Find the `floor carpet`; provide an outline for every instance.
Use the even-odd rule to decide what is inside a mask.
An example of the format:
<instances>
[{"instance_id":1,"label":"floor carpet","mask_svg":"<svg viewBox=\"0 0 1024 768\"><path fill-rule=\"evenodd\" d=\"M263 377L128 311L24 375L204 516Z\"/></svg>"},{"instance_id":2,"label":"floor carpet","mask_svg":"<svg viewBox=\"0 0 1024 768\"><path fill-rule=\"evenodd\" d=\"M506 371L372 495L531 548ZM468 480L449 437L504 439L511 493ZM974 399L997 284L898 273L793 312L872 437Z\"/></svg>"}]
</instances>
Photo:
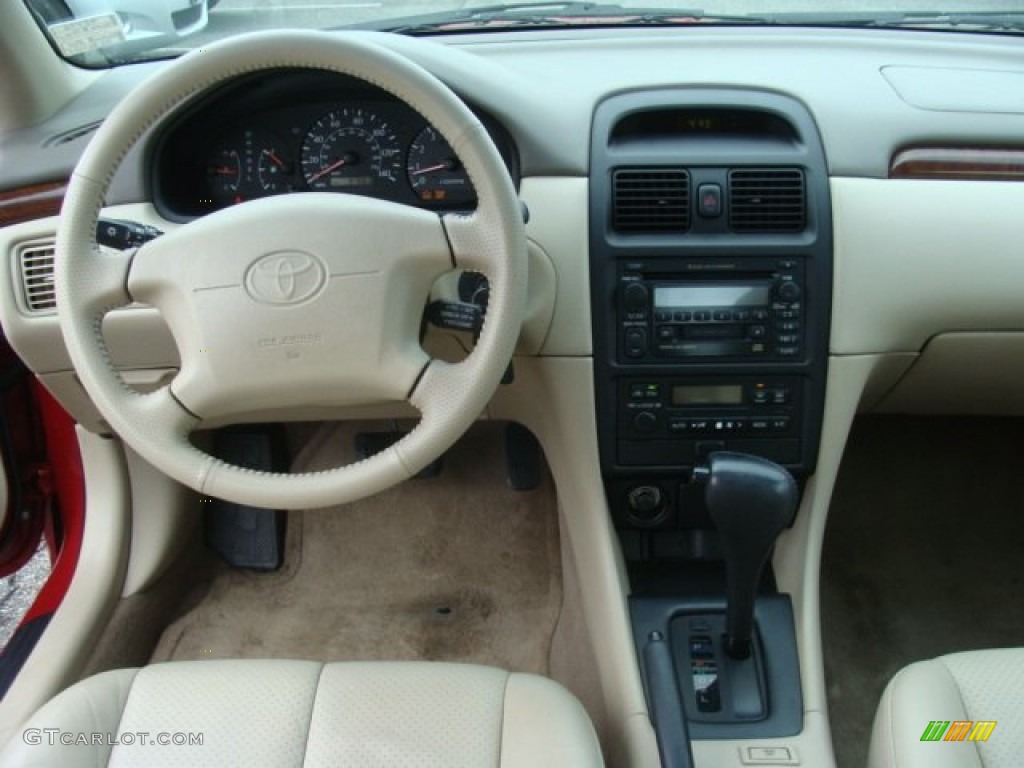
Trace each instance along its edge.
<instances>
[{"instance_id":1,"label":"floor carpet","mask_svg":"<svg viewBox=\"0 0 1024 768\"><path fill-rule=\"evenodd\" d=\"M520 671L547 673L551 639L561 608L562 593L555 490L545 468L542 486L530 492L511 491L506 482L502 424L480 424L448 452L440 477L412 480L373 498L341 507L289 514L285 566L276 573L260 574L219 567L187 613L165 630L152 660L261 657L330 660L423 659L475 662ZM302 469L317 470L351 460L352 429L336 426L318 434L296 462Z\"/></svg>"},{"instance_id":2,"label":"floor carpet","mask_svg":"<svg viewBox=\"0 0 1024 768\"><path fill-rule=\"evenodd\" d=\"M825 661L832 732L840 768L864 768L874 711L887 680L902 667L914 661L962 650L1024 645L1024 571L1020 566L1024 545L1024 421L1012 419L868 417L855 422L832 501L823 555L822 610Z\"/></svg>"}]
</instances>

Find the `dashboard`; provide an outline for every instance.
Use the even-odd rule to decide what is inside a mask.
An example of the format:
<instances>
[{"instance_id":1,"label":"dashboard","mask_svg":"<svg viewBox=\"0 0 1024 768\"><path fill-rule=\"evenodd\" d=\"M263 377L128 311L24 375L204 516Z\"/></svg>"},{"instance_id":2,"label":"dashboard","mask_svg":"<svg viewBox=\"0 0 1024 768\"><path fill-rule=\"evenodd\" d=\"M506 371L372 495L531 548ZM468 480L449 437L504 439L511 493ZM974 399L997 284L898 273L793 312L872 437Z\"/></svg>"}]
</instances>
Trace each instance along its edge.
<instances>
[{"instance_id":1,"label":"dashboard","mask_svg":"<svg viewBox=\"0 0 1024 768\"><path fill-rule=\"evenodd\" d=\"M618 526L626 561L703 555L706 524L680 478L707 450L730 449L765 454L805 476L805 502L775 556L779 589L795 596L805 731L789 739L809 765L832 765L817 610L818 552L833 483L855 411L1020 414L1024 359L1024 262L1020 257L1024 199L1024 78L1018 37L920 32L707 27L698 30L536 31L426 39L370 35L447 83L482 118L529 211L530 279L524 335L511 384L500 389L488 414L523 422L540 437L552 464L590 615L600 617L594 637L611 720L647 719L631 643L609 575L620 570L603 538ZM475 195L456 158L424 118L377 88L325 73L287 71L243 79L193 102L143 137L112 180L108 214L165 229L241 201L316 190L367 195L437 211L471 208ZM68 178L98 122L136 85L166 65L153 62L103 73L54 113L0 135L0 178L5 191L29 190L26 218L0 232L10 265L0 280L4 332L28 365L82 424L98 432L106 428L73 373L51 299L32 304L36 264L52 265L57 208L43 208L37 186ZM111 313L104 328L113 358L133 387L159 383L177 367L177 351L154 312L138 307ZM778 197L794 182L804 193L791 218L753 226L730 215L743 203L764 223L762 188L737 196L736 178L760 183L776 172ZM701 765L737 765L737 741L698 738L694 748ZM635 199L668 213L630 223ZM289 420L340 417L311 408L282 415ZM972 164L959 170L942 167L950 153L966 153ZM928 153L929 163L898 163L918 150ZM360 412L359 417L396 416L383 410ZM673 199L687 212L676 224Z\"/></svg>"},{"instance_id":2,"label":"dashboard","mask_svg":"<svg viewBox=\"0 0 1024 768\"><path fill-rule=\"evenodd\" d=\"M300 70L263 73L243 79L208 96L171 124L153 144L152 169L153 199L160 213L172 220L185 220L253 199L309 191L358 194L439 211L472 209L477 201L474 187L452 147L421 115L386 92L363 82L330 73ZM509 134L492 118L478 113L514 179L518 178L517 152Z\"/></svg>"}]
</instances>

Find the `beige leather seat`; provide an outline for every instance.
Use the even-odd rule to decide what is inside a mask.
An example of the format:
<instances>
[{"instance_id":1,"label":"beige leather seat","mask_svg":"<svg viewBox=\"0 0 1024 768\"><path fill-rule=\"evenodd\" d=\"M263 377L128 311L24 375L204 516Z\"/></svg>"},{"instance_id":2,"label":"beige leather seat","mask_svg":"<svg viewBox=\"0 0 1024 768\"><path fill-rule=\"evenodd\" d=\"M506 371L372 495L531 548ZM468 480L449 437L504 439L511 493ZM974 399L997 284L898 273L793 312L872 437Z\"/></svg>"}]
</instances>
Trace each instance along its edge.
<instances>
[{"instance_id":1,"label":"beige leather seat","mask_svg":"<svg viewBox=\"0 0 1024 768\"><path fill-rule=\"evenodd\" d=\"M592 725L579 702L561 686L545 678L470 665L439 663L322 663L303 661L212 660L161 664L100 674L70 687L38 711L0 757L0 765L67 768L109 766L157 768L300 767L337 766L399 768L405 766L533 768L589 768L603 763ZM188 744L191 734L200 734L201 744Z\"/></svg>"},{"instance_id":2,"label":"beige leather seat","mask_svg":"<svg viewBox=\"0 0 1024 768\"><path fill-rule=\"evenodd\" d=\"M876 714L869 752L868 768L1018 768L1024 764L1024 649L1003 649L952 654L910 665L893 677L883 695ZM938 740L923 740L929 731L942 733ZM992 722L996 725L991 729L983 724Z\"/></svg>"}]
</instances>

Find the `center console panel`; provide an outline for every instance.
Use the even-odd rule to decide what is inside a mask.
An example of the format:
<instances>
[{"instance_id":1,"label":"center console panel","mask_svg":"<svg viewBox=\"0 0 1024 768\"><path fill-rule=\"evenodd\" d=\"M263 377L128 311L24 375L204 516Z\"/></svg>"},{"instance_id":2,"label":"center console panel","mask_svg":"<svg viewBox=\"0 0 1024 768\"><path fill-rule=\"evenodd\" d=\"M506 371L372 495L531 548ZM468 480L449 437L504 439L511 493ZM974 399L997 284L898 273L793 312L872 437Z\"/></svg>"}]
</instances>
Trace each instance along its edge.
<instances>
[{"instance_id":1,"label":"center console panel","mask_svg":"<svg viewBox=\"0 0 1024 768\"><path fill-rule=\"evenodd\" d=\"M590 246L595 380L601 466L610 503L628 559L646 558L659 532L701 528L700 504L685 504L680 485L697 461L718 449L749 453L781 463L800 480L814 470L822 418L831 307L832 261L831 217L825 159L814 121L802 104L776 93L688 88L621 94L602 103L595 114L591 164Z\"/></svg>"}]
</instances>

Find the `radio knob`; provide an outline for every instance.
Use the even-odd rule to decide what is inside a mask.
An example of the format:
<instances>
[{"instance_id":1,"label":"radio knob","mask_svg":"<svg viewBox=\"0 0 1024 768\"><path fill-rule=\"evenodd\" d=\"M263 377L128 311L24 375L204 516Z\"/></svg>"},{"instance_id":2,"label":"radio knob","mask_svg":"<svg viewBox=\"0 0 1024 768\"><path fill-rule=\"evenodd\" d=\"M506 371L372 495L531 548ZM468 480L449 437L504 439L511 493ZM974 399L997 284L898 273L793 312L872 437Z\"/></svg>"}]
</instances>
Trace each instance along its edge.
<instances>
[{"instance_id":1,"label":"radio knob","mask_svg":"<svg viewBox=\"0 0 1024 768\"><path fill-rule=\"evenodd\" d=\"M637 414L633 420L633 426L635 430L640 433L647 434L652 432L657 428L658 420L656 414L649 410L645 410Z\"/></svg>"},{"instance_id":2,"label":"radio knob","mask_svg":"<svg viewBox=\"0 0 1024 768\"><path fill-rule=\"evenodd\" d=\"M649 292L646 286L640 283L634 282L626 285L623 292L623 303L626 310L633 313L647 312L649 303Z\"/></svg>"},{"instance_id":3,"label":"radio knob","mask_svg":"<svg viewBox=\"0 0 1024 768\"><path fill-rule=\"evenodd\" d=\"M779 284L777 291L777 295L780 300L787 302L792 302L799 299L802 292L800 286L794 282L787 281Z\"/></svg>"}]
</instances>

